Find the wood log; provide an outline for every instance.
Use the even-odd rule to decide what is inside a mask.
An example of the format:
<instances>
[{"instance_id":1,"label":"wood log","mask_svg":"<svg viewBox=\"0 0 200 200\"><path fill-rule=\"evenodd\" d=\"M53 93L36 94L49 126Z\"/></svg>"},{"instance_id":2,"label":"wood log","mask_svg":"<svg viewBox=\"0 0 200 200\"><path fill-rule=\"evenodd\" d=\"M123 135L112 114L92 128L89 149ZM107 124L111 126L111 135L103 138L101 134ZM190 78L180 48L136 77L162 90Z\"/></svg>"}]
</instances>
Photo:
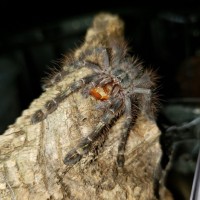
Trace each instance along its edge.
<instances>
[{"instance_id":1,"label":"wood log","mask_svg":"<svg viewBox=\"0 0 200 200\"><path fill-rule=\"evenodd\" d=\"M118 167L116 161L122 125L123 117L116 121L116 123L105 131L102 138L102 142L98 141L95 147L77 163L71 166L64 165L63 160L67 152L77 145L80 139L87 136L94 129L97 124L102 112L95 107L97 100L91 97L85 98L80 91L74 93L64 100L53 113L49 114L45 120L35 124L31 124L31 117L37 110L42 108L47 101L53 98L73 82L91 73L91 69L86 68L80 69L71 69L68 75L60 82L46 90L39 98L34 100L28 109L23 111L22 115L18 118L14 124L10 125L0 138L0 200L16 199L17 200L39 200L54 199L58 200L63 199L77 200L112 199L150 200L157 199L155 192L155 187L159 178L158 173L162 153L159 141L160 131L155 122L149 120L142 115L138 117L137 122L130 133L126 147L125 156L125 164L122 168ZM113 36L118 40L124 40L124 23L118 16L107 13L102 13L95 16L92 26L88 30L83 45L76 49L74 53L75 57L79 56L82 51L90 46L94 46L105 41L107 36ZM67 64L63 63L64 67L69 67Z\"/></svg>"}]
</instances>

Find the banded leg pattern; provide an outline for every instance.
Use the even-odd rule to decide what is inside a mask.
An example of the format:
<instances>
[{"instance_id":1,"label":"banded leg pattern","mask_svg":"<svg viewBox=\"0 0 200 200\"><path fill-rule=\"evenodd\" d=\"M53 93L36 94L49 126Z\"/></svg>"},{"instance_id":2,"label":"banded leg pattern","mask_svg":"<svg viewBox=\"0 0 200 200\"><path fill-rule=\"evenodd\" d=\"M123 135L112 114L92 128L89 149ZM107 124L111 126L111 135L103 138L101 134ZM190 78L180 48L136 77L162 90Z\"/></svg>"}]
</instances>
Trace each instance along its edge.
<instances>
[{"instance_id":1,"label":"banded leg pattern","mask_svg":"<svg viewBox=\"0 0 200 200\"><path fill-rule=\"evenodd\" d=\"M57 96L53 99L47 102L43 108L39 110L34 113L31 119L31 123L34 124L35 124L42 121L42 120L46 119L47 116L56 110L59 104L60 103L69 96L69 95L83 87L85 85L92 81L96 75L92 74L94 75L89 75L72 84L63 92Z\"/></svg>"}]
</instances>

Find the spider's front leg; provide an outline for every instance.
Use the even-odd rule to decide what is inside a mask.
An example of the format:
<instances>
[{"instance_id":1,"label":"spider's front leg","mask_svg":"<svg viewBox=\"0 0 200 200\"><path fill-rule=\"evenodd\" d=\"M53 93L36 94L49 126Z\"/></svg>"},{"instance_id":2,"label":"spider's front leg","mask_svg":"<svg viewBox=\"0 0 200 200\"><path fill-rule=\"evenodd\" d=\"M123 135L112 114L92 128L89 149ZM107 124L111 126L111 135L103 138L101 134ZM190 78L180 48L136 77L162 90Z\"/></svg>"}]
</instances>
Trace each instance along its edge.
<instances>
[{"instance_id":1,"label":"spider's front leg","mask_svg":"<svg viewBox=\"0 0 200 200\"><path fill-rule=\"evenodd\" d=\"M86 137L81 140L77 147L73 149L65 156L64 161L65 164L68 165L76 164L83 156L84 155L88 153L94 141L96 141L101 134L104 128L111 123L111 122L116 116L119 112L123 111L124 108L122 99L112 98L114 99L110 99L110 105L108 102L106 112L105 112L96 127L95 130Z\"/></svg>"},{"instance_id":2,"label":"spider's front leg","mask_svg":"<svg viewBox=\"0 0 200 200\"><path fill-rule=\"evenodd\" d=\"M85 67L89 68L95 71L97 71L101 68L99 66L91 62L85 61L83 58L82 60L78 59L77 61L73 61L73 63L67 64L70 66L64 66L61 71L57 72L58 73L53 72L53 73L54 74L49 77L43 79L43 82L42 89L45 91L49 88L55 85L61 81L68 75L73 72L74 72L75 68L76 70L80 70Z\"/></svg>"},{"instance_id":3,"label":"spider's front leg","mask_svg":"<svg viewBox=\"0 0 200 200\"><path fill-rule=\"evenodd\" d=\"M98 61L98 58L101 58L101 64L100 66L102 70L104 70L108 69L110 64L109 55L107 48L103 47L97 47L89 49L88 49L80 54L79 59L82 60L88 60L85 58L87 58L91 56L95 57L93 59L96 57ZM90 60L89 62L91 62Z\"/></svg>"},{"instance_id":4,"label":"spider's front leg","mask_svg":"<svg viewBox=\"0 0 200 200\"><path fill-rule=\"evenodd\" d=\"M41 109L36 111L33 115L31 119L31 123L34 124L39 122L43 120L47 117L48 114L50 114L56 110L59 104L60 103L69 96L69 95L83 87L85 85L89 83L93 80L96 75L97 74L93 74L85 77L76 82L72 83L71 85L67 87L67 89L60 94L59 94L54 98L53 99L46 102L45 106Z\"/></svg>"}]
</instances>

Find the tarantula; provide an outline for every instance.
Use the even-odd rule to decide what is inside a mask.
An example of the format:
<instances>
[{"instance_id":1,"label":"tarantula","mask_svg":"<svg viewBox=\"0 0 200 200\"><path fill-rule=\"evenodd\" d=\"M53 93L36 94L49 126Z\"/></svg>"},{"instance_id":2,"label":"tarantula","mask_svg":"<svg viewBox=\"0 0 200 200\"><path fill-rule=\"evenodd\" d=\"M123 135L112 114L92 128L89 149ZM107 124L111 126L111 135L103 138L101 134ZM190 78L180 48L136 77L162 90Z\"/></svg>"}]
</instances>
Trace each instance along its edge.
<instances>
[{"instance_id":1,"label":"tarantula","mask_svg":"<svg viewBox=\"0 0 200 200\"><path fill-rule=\"evenodd\" d=\"M126 115L123 122L123 127L121 130L121 140L118 147L118 153L117 160L118 166L122 167L125 161L124 156L125 148L127 140L131 127L135 124L137 117L141 112L147 115L150 119L154 119L154 110L155 106L153 98L154 94L156 76L152 70L145 69L140 61L135 57L131 57L128 52L126 45L119 45L111 43L112 45L103 46L103 45L93 48L87 50L71 63L76 68L87 67L92 69L92 74L89 75L68 86L65 91L58 95L53 99L47 102L44 107L36 112L31 119L33 124L43 120L51 113L55 111L60 103L71 94L81 89L84 96L91 96L101 103L98 104L104 111L95 129L84 138L82 138L78 145L66 154L63 162L67 165L76 164L83 156L89 152L92 145L101 135L104 128L112 124L113 120L117 118L118 120L122 115ZM52 86L61 80L68 73L63 69L54 76L45 86L45 88Z\"/></svg>"}]
</instances>

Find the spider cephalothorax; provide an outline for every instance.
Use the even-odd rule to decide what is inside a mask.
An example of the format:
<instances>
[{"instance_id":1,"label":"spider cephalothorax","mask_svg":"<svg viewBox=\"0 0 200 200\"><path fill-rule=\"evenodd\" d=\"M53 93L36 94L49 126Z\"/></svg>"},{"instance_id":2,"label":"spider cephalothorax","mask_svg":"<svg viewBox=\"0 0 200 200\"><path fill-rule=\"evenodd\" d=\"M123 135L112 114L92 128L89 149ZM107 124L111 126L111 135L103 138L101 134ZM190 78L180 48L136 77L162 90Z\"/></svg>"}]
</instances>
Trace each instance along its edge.
<instances>
[{"instance_id":1,"label":"spider cephalothorax","mask_svg":"<svg viewBox=\"0 0 200 200\"><path fill-rule=\"evenodd\" d=\"M124 154L126 143L130 129L134 124L139 113L143 113L150 118L153 119L154 109L154 105L152 102L152 97L155 86L155 76L153 72L144 69L141 62L139 62L137 58L130 56L124 46L118 46L117 49L115 44L114 46L102 46L90 49L86 51L80 56L78 60L74 60L71 64L76 68L87 67L92 69L93 73L73 83L67 87L65 91L58 95L53 99L47 102L44 107L36 112L32 117L32 123L34 124L43 120L58 107L59 103L61 102L71 94L80 89L85 97L91 96L101 102L97 104L105 111L95 129L79 142L79 144L69 152L67 154L64 160L64 164L74 164L80 160L90 149L94 141L98 139L101 134L103 129L110 124L117 117L125 115L125 119L123 123L123 127L121 131L121 141L118 148L118 156L117 161L119 166L123 166L124 162ZM62 71L57 73L51 80L49 86L55 84L62 79L56 78L65 76L66 72L64 69Z\"/></svg>"}]
</instances>

